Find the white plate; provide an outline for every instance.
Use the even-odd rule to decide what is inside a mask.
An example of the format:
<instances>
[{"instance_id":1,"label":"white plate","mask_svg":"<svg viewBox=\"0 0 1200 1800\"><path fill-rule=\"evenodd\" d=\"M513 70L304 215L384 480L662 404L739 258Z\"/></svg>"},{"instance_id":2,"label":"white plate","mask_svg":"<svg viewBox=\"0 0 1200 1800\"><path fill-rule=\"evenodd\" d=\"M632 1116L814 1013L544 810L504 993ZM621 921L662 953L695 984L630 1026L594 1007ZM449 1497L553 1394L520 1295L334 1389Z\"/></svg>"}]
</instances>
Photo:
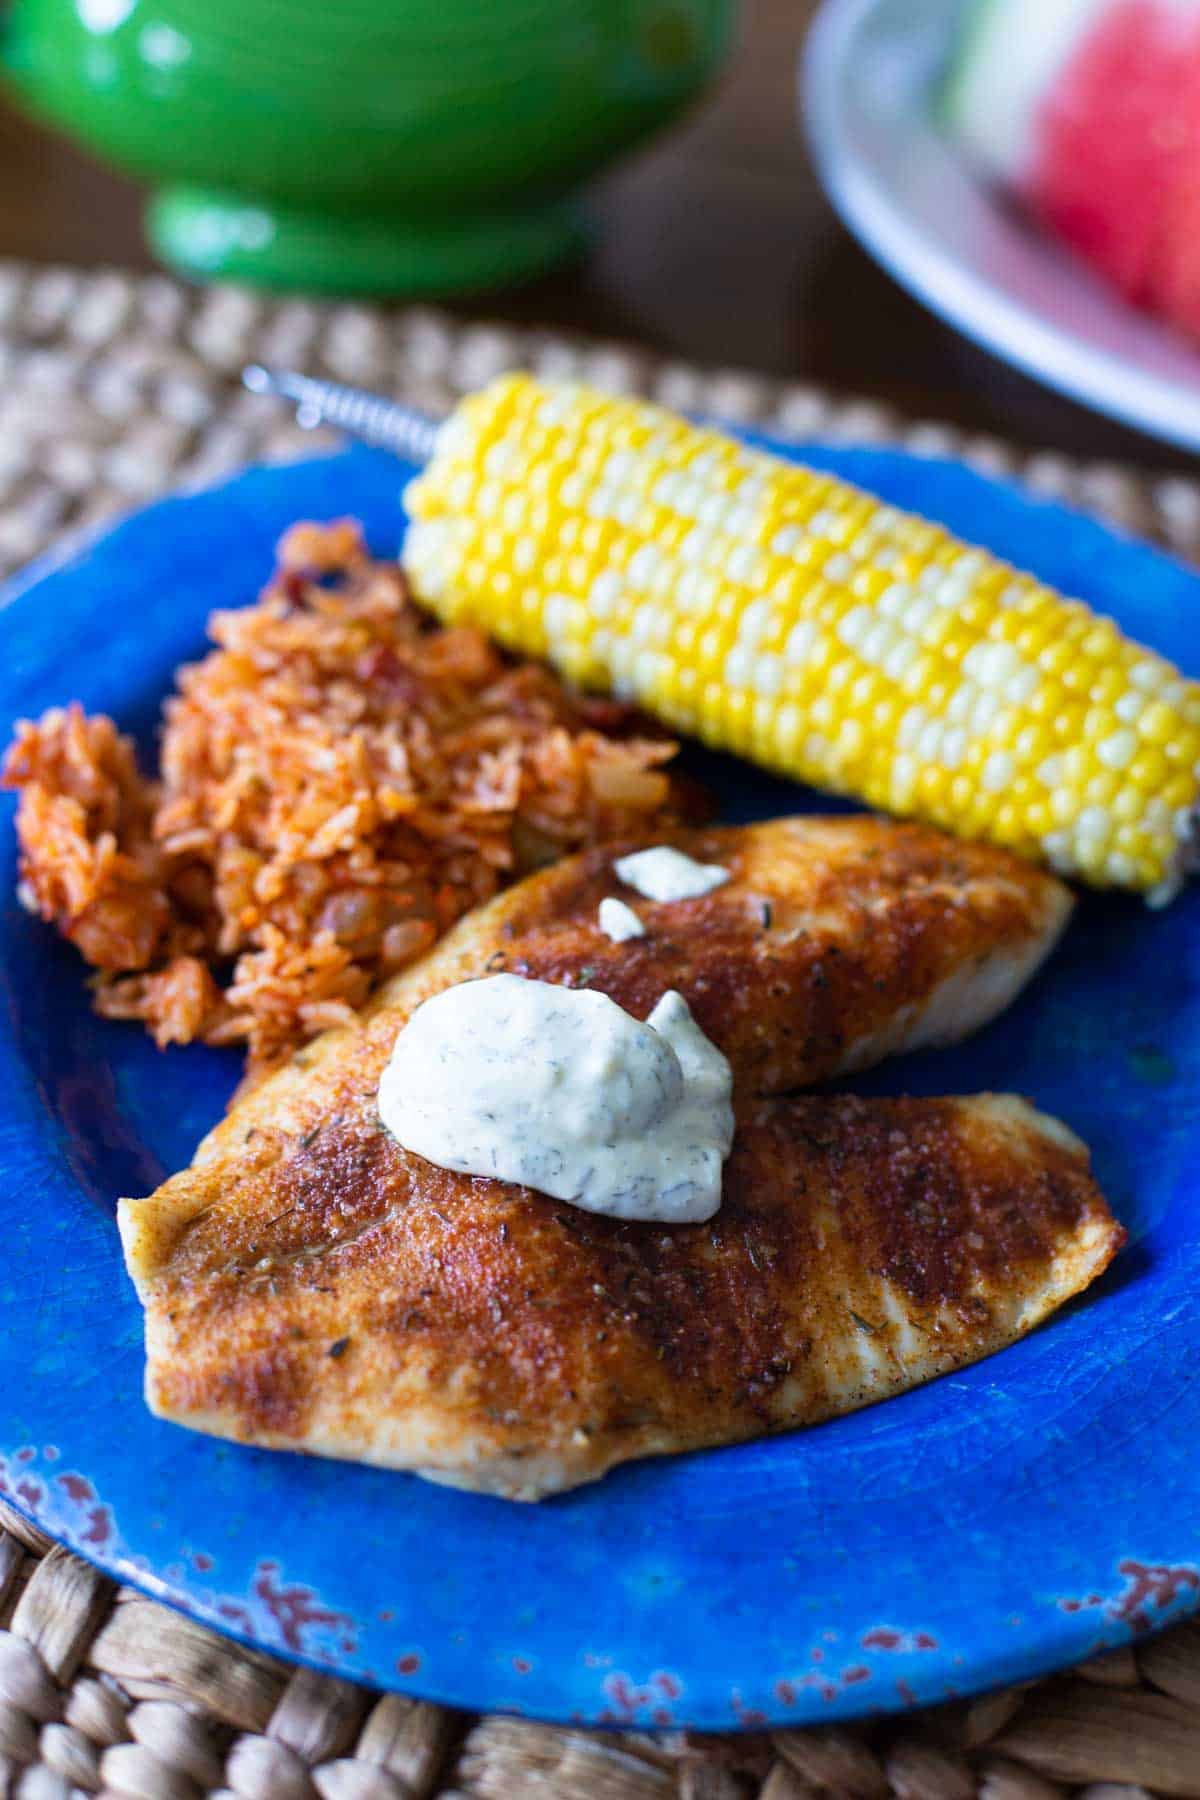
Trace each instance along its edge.
<instances>
[{"instance_id":1,"label":"white plate","mask_svg":"<svg viewBox=\"0 0 1200 1800\"><path fill-rule=\"evenodd\" d=\"M966 335L1048 385L1145 432L1193 450L1200 449L1200 354L1170 329L1132 309L1073 257L1031 226L967 167L932 119L932 95L948 54L962 0L826 0L810 32L800 80L803 116L822 178L846 224L896 279Z\"/></svg>"}]
</instances>

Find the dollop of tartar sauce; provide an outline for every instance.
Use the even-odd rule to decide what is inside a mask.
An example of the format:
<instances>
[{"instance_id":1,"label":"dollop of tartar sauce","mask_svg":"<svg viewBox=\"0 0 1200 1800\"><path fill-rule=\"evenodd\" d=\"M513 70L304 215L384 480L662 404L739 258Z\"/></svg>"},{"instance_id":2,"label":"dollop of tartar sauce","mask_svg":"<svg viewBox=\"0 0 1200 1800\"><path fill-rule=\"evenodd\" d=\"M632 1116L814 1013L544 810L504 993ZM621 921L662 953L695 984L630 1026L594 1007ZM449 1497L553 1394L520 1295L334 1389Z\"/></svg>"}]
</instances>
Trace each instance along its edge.
<instances>
[{"instance_id":1,"label":"dollop of tartar sauce","mask_svg":"<svg viewBox=\"0 0 1200 1800\"><path fill-rule=\"evenodd\" d=\"M657 846L615 860L614 867L621 880L649 899L664 902L699 897L720 887L731 878L730 871L719 865L700 863L671 847Z\"/></svg>"},{"instance_id":2,"label":"dollop of tartar sauce","mask_svg":"<svg viewBox=\"0 0 1200 1800\"><path fill-rule=\"evenodd\" d=\"M598 919L599 929L615 943L622 943L645 935L645 927L636 912L624 902L614 897L606 897L600 901Z\"/></svg>"},{"instance_id":3,"label":"dollop of tartar sauce","mask_svg":"<svg viewBox=\"0 0 1200 1800\"><path fill-rule=\"evenodd\" d=\"M380 1118L402 1146L447 1169L520 1183L585 1210L622 1219L678 1223L707 1221L720 1205L722 1166L733 1143L732 1080L729 1062L696 1025L682 996L669 990L642 1024L604 994L501 974L450 987L421 1004L398 1036L378 1089Z\"/></svg>"}]
</instances>

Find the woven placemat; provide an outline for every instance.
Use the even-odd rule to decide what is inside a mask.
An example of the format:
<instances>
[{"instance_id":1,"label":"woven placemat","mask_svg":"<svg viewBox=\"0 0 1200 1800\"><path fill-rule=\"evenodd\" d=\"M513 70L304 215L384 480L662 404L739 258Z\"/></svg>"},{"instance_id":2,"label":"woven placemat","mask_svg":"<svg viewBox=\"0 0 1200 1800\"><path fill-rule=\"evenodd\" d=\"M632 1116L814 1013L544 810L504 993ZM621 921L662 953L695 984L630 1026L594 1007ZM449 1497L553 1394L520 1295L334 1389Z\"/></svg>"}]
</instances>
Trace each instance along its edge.
<instances>
[{"instance_id":1,"label":"woven placemat","mask_svg":"<svg viewBox=\"0 0 1200 1800\"><path fill-rule=\"evenodd\" d=\"M98 1574L0 1503L0 1794L42 1800L100 1793L135 1800L195 1800L209 1793L263 1800L409 1800L470 1795L499 1800L747 1800L1050 1800L1070 1793L1098 1800L1200 1795L1200 1624L1189 1624L1043 1684L857 1728L719 1737L590 1733L466 1715L295 1668L230 1642ZM436 413L498 371L518 365L653 395L671 405L766 428L784 438L902 444L921 454L954 456L1080 506L1200 561L1200 482L1034 452L934 423L904 421L880 405L730 371L697 369L634 350L498 325L462 324L430 311L275 299L231 287L196 291L165 277L0 264L0 575L10 574L58 540L175 487L214 482L248 460L308 456L324 439L300 432L272 403L240 391L236 376L246 360L281 363L398 394Z\"/></svg>"},{"instance_id":2,"label":"woven placemat","mask_svg":"<svg viewBox=\"0 0 1200 1800\"><path fill-rule=\"evenodd\" d=\"M278 299L232 286L195 290L165 276L52 268L0 261L0 577L17 569L66 533L142 503L171 486L210 484L249 460L278 460L311 454L324 439L301 432L274 402L244 392L237 374L248 360L280 364L393 393L436 413L501 370L525 365L545 374L578 376L609 389L645 392L672 406L767 429L784 439L900 444L919 454L956 456L987 471L1019 477L1038 492L1065 499L1192 558L1200 558L1200 482L1176 474L1156 476L1134 469L1033 451L934 422L905 420L881 404L736 371L700 369L625 346L577 340L508 325L460 323L428 309L385 310L359 304Z\"/></svg>"},{"instance_id":3,"label":"woven placemat","mask_svg":"<svg viewBox=\"0 0 1200 1800\"><path fill-rule=\"evenodd\" d=\"M1051 1681L866 1726L712 1737L683 1732L621 1734L552 1728L503 1716L474 1717L397 1695L380 1695L240 1647L107 1578L48 1540L0 1501L0 1793L35 1800L100 1793L129 1800L194 1800L208 1794L270 1800L463 1800L812 1800L1054 1800L1070 1794L1101 1800L1200 1795L1200 1624L1188 1624Z\"/></svg>"}]
</instances>

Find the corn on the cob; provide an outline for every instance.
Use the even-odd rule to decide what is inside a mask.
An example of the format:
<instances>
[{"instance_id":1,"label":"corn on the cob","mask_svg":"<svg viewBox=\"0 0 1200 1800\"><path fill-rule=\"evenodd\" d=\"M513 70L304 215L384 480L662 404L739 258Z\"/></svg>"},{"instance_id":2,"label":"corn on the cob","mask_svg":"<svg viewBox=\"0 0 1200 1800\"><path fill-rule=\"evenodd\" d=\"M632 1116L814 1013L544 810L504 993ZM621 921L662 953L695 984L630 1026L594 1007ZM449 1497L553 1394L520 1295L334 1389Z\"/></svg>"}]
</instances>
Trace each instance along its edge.
<instances>
[{"instance_id":1,"label":"corn on the cob","mask_svg":"<svg viewBox=\"0 0 1200 1800\"><path fill-rule=\"evenodd\" d=\"M1200 783L1200 687L1161 657L1125 639L1113 624L934 525L886 506L844 482L759 452L648 404L514 375L467 400L441 430L432 463L409 487L406 559L417 593L446 620L476 622L513 649L548 658L579 684L611 688L675 727L805 781L973 837L989 838L1091 883L1140 889L1156 904L1171 898L1195 849Z\"/></svg>"}]
</instances>

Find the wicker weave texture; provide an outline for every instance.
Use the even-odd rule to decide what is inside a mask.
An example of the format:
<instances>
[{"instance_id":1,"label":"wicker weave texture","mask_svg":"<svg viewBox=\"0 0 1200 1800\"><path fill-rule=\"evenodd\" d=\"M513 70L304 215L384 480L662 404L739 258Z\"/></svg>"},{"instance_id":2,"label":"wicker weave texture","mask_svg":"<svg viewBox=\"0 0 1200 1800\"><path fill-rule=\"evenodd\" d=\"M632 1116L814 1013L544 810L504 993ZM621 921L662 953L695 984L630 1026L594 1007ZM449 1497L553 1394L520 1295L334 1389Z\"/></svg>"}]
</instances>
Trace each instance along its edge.
<instances>
[{"instance_id":1,"label":"wicker weave texture","mask_svg":"<svg viewBox=\"0 0 1200 1800\"><path fill-rule=\"evenodd\" d=\"M272 401L241 391L237 374L248 360L287 365L394 394L436 413L501 370L526 365L545 375L580 377L610 389L643 392L677 407L770 430L783 438L901 444L923 455L955 455L986 470L1019 477L1040 492L1066 499L1192 557L1200 557L1200 483L1178 476L1153 477L1109 464L1081 464L928 423L905 421L874 402L834 397L810 387L666 361L627 347L571 340L510 326L459 323L427 310L274 299L228 286L196 291L166 277L46 268L0 261L0 576L13 572L66 532L104 520L173 487L214 482L247 461L310 455L316 446Z\"/></svg>"},{"instance_id":2,"label":"wicker weave texture","mask_svg":"<svg viewBox=\"0 0 1200 1800\"><path fill-rule=\"evenodd\" d=\"M381 1696L236 1645L108 1579L48 1540L0 1502L0 1794L30 1800L99 1794L130 1800L197 1800L202 1794L256 1800L413 1800L473 1795L485 1800L936 1800L1141 1800L1142 1796L1200 1796L1200 1625L1192 1623L1048 1683L855 1729L707 1737L695 1734L621 1735L555 1729L504 1717L474 1718L396 1695Z\"/></svg>"}]
</instances>

